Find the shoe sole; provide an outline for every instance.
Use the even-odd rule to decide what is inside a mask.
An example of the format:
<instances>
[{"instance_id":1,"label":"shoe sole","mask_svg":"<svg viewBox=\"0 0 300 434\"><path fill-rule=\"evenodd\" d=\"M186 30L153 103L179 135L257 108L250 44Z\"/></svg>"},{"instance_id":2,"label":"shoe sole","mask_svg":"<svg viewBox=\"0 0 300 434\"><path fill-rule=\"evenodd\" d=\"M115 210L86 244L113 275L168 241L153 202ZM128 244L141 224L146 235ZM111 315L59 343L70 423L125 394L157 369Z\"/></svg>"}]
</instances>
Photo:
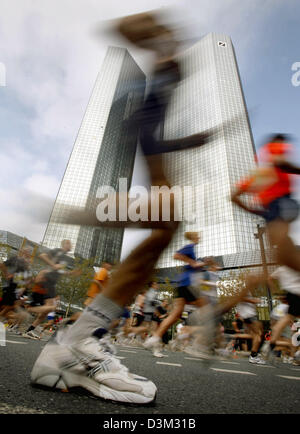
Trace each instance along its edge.
<instances>
[{"instance_id":1,"label":"shoe sole","mask_svg":"<svg viewBox=\"0 0 300 434\"><path fill-rule=\"evenodd\" d=\"M102 400L107 401L113 403L125 405L125 406L140 407L140 405L152 407L155 406L155 402L157 397L157 391L154 396L154 397L151 401L140 403L136 403L121 401L116 400L108 398L107 399L96 395L84 387L80 386L76 386L64 388L57 388L57 386L49 386L31 381L30 386L34 389L46 391L51 391L57 393L68 393L75 394L81 396L86 396L92 399L97 400ZM62 380L61 378L58 380Z\"/></svg>"},{"instance_id":2,"label":"shoe sole","mask_svg":"<svg viewBox=\"0 0 300 434\"><path fill-rule=\"evenodd\" d=\"M120 400L113 396L122 393L90 379L65 372L59 375L57 374L46 375L35 380L35 381L31 380L31 386L35 388L39 388L44 390L48 390L64 392L73 392L87 395L96 399L100 398L106 401L111 401L126 404L135 404L140 405L153 404L156 399L157 391L152 399L142 398L141 395L137 395L133 392L126 392L127 394L131 394L131 397L136 399L135 402ZM102 396L105 394L110 395L110 397ZM98 394L102 392L102 395Z\"/></svg>"},{"instance_id":3,"label":"shoe sole","mask_svg":"<svg viewBox=\"0 0 300 434\"><path fill-rule=\"evenodd\" d=\"M28 336L22 335L22 338L29 339L31 339L35 341L40 341L40 338L36 338L32 336Z\"/></svg>"},{"instance_id":4,"label":"shoe sole","mask_svg":"<svg viewBox=\"0 0 300 434\"><path fill-rule=\"evenodd\" d=\"M28 336L22 335L23 338L35 340L39 340L41 339L36 337L30 336Z\"/></svg>"}]
</instances>

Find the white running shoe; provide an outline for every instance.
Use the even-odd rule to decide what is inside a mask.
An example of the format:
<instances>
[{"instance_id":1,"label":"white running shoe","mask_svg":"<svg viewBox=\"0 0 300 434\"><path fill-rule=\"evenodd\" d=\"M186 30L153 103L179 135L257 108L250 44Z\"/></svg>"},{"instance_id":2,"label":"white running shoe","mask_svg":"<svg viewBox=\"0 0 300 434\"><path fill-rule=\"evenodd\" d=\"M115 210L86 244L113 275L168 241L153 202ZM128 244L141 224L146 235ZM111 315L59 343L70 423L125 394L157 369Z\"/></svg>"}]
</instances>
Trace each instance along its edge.
<instances>
[{"instance_id":1,"label":"white running shoe","mask_svg":"<svg viewBox=\"0 0 300 434\"><path fill-rule=\"evenodd\" d=\"M158 349L154 349L153 351L153 355L158 358L163 358L164 356Z\"/></svg>"},{"instance_id":2,"label":"white running shoe","mask_svg":"<svg viewBox=\"0 0 300 434\"><path fill-rule=\"evenodd\" d=\"M263 359L262 358L260 354L256 354L258 355L256 357L252 357L250 354L249 359L249 363L256 364L265 365L266 363L267 362Z\"/></svg>"},{"instance_id":3,"label":"white running shoe","mask_svg":"<svg viewBox=\"0 0 300 434\"><path fill-rule=\"evenodd\" d=\"M147 338L143 345L144 348L149 349L158 349L161 345L162 342L160 337L156 336L152 336L148 338Z\"/></svg>"},{"instance_id":4,"label":"white running shoe","mask_svg":"<svg viewBox=\"0 0 300 434\"><path fill-rule=\"evenodd\" d=\"M28 338L36 340L39 340L40 338L40 336L35 333L33 332L35 331L28 331L30 332L26 332L22 334L22 337Z\"/></svg>"},{"instance_id":5,"label":"white running shoe","mask_svg":"<svg viewBox=\"0 0 300 434\"><path fill-rule=\"evenodd\" d=\"M294 359L292 358L294 357L287 356L283 356L282 358L282 362L285 364L293 364Z\"/></svg>"},{"instance_id":6,"label":"white running shoe","mask_svg":"<svg viewBox=\"0 0 300 434\"><path fill-rule=\"evenodd\" d=\"M20 328L15 328L13 331L14 334L20 336L22 335L22 332L18 329Z\"/></svg>"},{"instance_id":7,"label":"white running shoe","mask_svg":"<svg viewBox=\"0 0 300 434\"><path fill-rule=\"evenodd\" d=\"M17 324L6 328L7 331L10 332L14 333L18 332L19 328L19 327Z\"/></svg>"},{"instance_id":8,"label":"white running shoe","mask_svg":"<svg viewBox=\"0 0 300 434\"><path fill-rule=\"evenodd\" d=\"M32 384L38 386L45 386L49 388L56 389L67 390L75 387L79 387L85 389L96 396L105 399L129 403L144 404L149 403L155 400L157 389L154 383L143 377L129 373L128 369L102 345L100 341L94 337L90 337L76 344L68 345L58 344L56 340L52 339L44 348L34 365L31 375Z\"/></svg>"},{"instance_id":9,"label":"white running shoe","mask_svg":"<svg viewBox=\"0 0 300 434\"><path fill-rule=\"evenodd\" d=\"M224 348L220 348L218 349L219 348L215 349L215 353L220 357L223 358L227 358L227 359L231 357L232 355L232 354L228 349Z\"/></svg>"},{"instance_id":10,"label":"white running shoe","mask_svg":"<svg viewBox=\"0 0 300 434\"><path fill-rule=\"evenodd\" d=\"M262 356L266 359L268 358L271 350L269 341L265 341L260 350L260 354L262 354Z\"/></svg>"},{"instance_id":11,"label":"white running shoe","mask_svg":"<svg viewBox=\"0 0 300 434\"><path fill-rule=\"evenodd\" d=\"M185 347L183 351L188 354L196 358L197 358L208 361L212 359L212 355L208 350L206 347L198 345L196 348L195 345L191 344Z\"/></svg>"}]
</instances>

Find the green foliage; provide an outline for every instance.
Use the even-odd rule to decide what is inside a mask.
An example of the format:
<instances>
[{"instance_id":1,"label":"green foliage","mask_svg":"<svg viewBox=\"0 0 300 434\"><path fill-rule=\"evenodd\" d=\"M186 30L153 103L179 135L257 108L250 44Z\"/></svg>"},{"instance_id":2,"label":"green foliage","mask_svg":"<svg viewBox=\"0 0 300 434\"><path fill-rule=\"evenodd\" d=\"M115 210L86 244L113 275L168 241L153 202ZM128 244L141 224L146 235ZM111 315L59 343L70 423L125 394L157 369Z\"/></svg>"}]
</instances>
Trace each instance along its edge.
<instances>
[{"instance_id":1,"label":"green foliage","mask_svg":"<svg viewBox=\"0 0 300 434\"><path fill-rule=\"evenodd\" d=\"M176 289L172 283L171 282L169 278L165 278L165 279L164 283L160 283L159 286L160 291L163 295L163 298L168 298L170 302L175 296L176 294Z\"/></svg>"},{"instance_id":2,"label":"green foliage","mask_svg":"<svg viewBox=\"0 0 300 434\"><path fill-rule=\"evenodd\" d=\"M249 274L249 271L242 270L240 271L230 271L227 275L220 278L218 286L218 290L219 298L221 302L225 301L229 297L237 295L241 290L244 284L245 280Z\"/></svg>"},{"instance_id":3,"label":"green foliage","mask_svg":"<svg viewBox=\"0 0 300 434\"><path fill-rule=\"evenodd\" d=\"M83 302L86 298L88 289L93 279L95 272L93 268L94 259L83 260L76 258L75 260L74 269L78 270L82 273L78 276L67 275L63 275L59 281L56 287L57 293L65 303L76 305L83 307Z\"/></svg>"}]
</instances>

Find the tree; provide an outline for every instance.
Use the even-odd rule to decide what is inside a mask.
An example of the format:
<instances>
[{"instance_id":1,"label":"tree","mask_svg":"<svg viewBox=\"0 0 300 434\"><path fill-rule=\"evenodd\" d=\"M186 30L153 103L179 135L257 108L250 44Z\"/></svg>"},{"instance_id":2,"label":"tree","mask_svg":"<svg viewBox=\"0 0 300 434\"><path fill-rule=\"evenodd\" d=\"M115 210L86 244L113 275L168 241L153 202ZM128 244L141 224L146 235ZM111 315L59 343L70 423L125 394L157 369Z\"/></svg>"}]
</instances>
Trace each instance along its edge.
<instances>
[{"instance_id":1,"label":"tree","mask_svg":"<svg viewBox=\"0 0 300 434\"><path fill-rule=\"evenodd\" d=\"M241 290L245 283L245 279L254 273L249 270L230 271L227 275L220 279L218 289L220 300L222 303L229 297L236 295ZM268 304L268 297L267 290L265 284L261 284L256 287L252 292L253 296L260 299L261 301L257 306L258 316L260 320L265 321L269 321L270 315ZM224 315L225 320L232 320L235 312L235 307L228 312L228 313ZM278 292L276 288L276 295L280 294L280 290L277 284Z\"/></svg>"},{"instance_id":2,"label":"tree","mask_svg":"<svg viewBox=\"0 0 300 434\"><path fill-rule=\"evenodd\" d=\"M74 269L80 270L81 274L78 276L67 275L63 275L58 282L56 289L57 289L57 294L60 295L62 301L68 305L70 310L70 305L76 305L83 308L83 302L86 298L88 289L93 279L95 272L93 267L94 259L81 259L75 258Z\"/></svg>"},{"instance_id":3,"label":"tree","mask_svg":"<svg viewBox=\"0 0 300 434\"><path fill-rule=\"evenodd\" d=\"M176 288L174 286L171 282L169 278L165 278L165 280L163 283L159 283L159 285L160 293L163 294L163 298L168 298L169 300L169 301L173 299L175 295Z\"/></svg>"}]
</instances>

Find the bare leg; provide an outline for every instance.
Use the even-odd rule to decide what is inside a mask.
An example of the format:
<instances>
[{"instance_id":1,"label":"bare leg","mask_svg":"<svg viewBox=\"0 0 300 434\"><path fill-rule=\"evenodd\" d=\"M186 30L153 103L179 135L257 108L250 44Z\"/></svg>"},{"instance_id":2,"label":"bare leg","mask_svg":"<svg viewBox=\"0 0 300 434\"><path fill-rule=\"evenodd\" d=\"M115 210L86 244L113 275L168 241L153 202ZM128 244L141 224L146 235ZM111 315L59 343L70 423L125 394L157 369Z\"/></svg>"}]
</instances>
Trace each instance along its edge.
<instances>
[{"instance_id":1,"label":"bare leg","mask_svg":"<svg viewBox=\"0 0 300 434\"><path fill-rule=\"evenodd\" d=\"M32 327L36 327L45 319L47 314L55 310L56 309L55 300L56 299L46 299L45 304L44 306L31 307L28 310L33 313L38 313L38 315L34 322L32 323Z\"/></svg>"},{"instance_id":2,"label":"bare leg","mask_svg":"<svg viewBox=\"0 0 300 434\"><path fill-rule=\"evenodd\" d=\"M270 241L272 246L277 246L277 259L279 264L285 265L295 270L296 271L300 271L300 252L297 248L288 234L289 230L289 224L279 220L277 220L272 222L267 225L268 233Z\"/></svg>"},{"instance_id":3,"label":"bare leg","mask_svg":"<svg viewBox=\"0 0 300 434\"><path fill-rule=\"evenodd\" d=\"M186 302L184 298L178 298L175 300L175 304L173 309L166 319L164 319L157 329L153 334L153 336L157 336L161 338L163 337L163 336L172 325L180 318L185 306Z\"/></svg>"},{"instance_id":4,"label":"bare leg","mask_svg":"<svg viewBox=\"0 0 300 434\"><path fill-rule=\"evenodd\" d=\"M271 339L271 344L275 344L277 340L279 340L280 335L281 337L281 332L283 331L285 327L289 325L290 323L294 318L294 316L289 314L284 315L281 319L277 321L272 330Z\"/></svg>"},{"instance_id":5,"label":"bare leg","mask_svg":"<svg viewBox=\"0 0 300 434\"><path fill-rule=\"evenodd\" d=\"M167 246L171 240L177 227L177 223L170 223L169 228L164 230L154 230L151 235L138 246L119 267L113 275L110 282L107 287L103 290L102 295L112 300L119 305L124 306L131 303L134 297L144 286L151 278L154 270L155 265L161 253Z\"/></svg>"},{"instance_id":6,"label":"bare leg","mask_svg":"<svg viewBox=\"0 0 300 434\"><path fill-rule=\"evenodd\" d=\"M251 324L247 324L247 327L252 337L252 344L251 351L254 352L258 352L259 347L261 342L261 337L262 331L261 324L257 321Z\"/></svg>"},{"instance_id":7,"label":"bare leg","mask_svg":"<svg viewBox=\"0 0 300 434\"><path fill-rule=\"evenodd\" d=\"M14 310L14 306L3 306L5 307L1 310L0 315L0 317L4 317L7 318L7 314L12 311Z\"/></svg>"},{"instance_id":8,"label":"bare leg","mask_svg":"<svg viewBox=\"0 0 300 434\"><path fill-rule=\"evenodd\" d=\"M177 227L177 223L171 223L168 229L162 230L154 230L151 235L138 246L119 266L112 276L107 287L96 297L94 301L83 313L70 329L66 338L68 342L83 339L93 334L95 330L101 328L107 330L113 320L120 316L123 307L130 304L136 295L153 276L154 267L161 253L167 246L170 242Z\"/></svg>"}]
</instances>

